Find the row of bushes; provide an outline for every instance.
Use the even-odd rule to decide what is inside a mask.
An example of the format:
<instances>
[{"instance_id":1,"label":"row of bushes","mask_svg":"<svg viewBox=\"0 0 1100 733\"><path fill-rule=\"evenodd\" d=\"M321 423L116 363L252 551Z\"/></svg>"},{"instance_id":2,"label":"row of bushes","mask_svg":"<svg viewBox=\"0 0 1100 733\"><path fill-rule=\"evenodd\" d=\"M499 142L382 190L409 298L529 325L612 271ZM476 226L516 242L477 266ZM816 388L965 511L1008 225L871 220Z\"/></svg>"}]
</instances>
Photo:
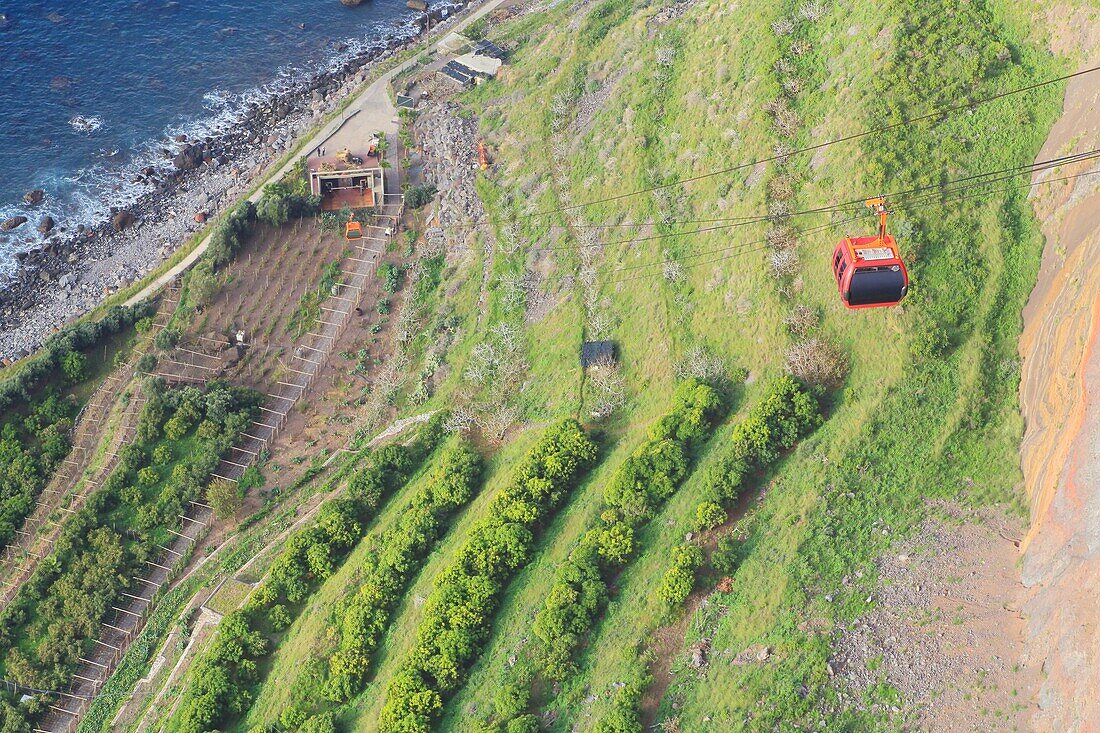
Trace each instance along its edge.
<instances>
[{"instance_id":1,"label":"row of bushes","mask_svg":"<svg viewBox=\"0 0 1100 733\"><path fill-rule=\"evenodd\" d=\"M726 520L725 507L734 501L751 475L763 471L801 438L817 427L822 420L819 402L812 392L791 376L783 375L770 384L763 398L735 428L718 461L706 476L705 499L697 507L697 517L709 517L708 527L718 526ZM694 586L696 572L703 562L703 552L697 545L687 542L672 548L671 565L662 578L658 593L672 608L682 604ZM616 691L607 710L599 716L591 729L600 733L641 733L640 716L641 695L646 687L628 684ZM732 538L723 537L711 563L723 574L733 573L740 560L739 543ZM640 655L631 663L644 672L645 665Z\"/></svg>"},{"instance_id":2,"label":"row of bushes","mask_svg":"<svg viewBox=\"0 0 1100 733\"><path fill-rule=\"evenodd\" d=\"M326 684L326 696L335 701L345 701L361 690L366 678L372 656L381 641L394 609L401 599L403 590L446 527L446 520L473 497L481 467L479 456L465 439L458 439L445 453L429 481L416 495L395 526L378 536L364 569L360 589L342 611L332 636L339 639L339 648L329 659L329 674Z\"/></svg>"},{"instance_id":3,"label":"row of bushes","mask_svg":"<svg viewBox=\"0 0 1100 733\"><path fill-rule=\"evenodd\" d=\"M102 619L160 546L172 540L168 530L177 530L188 502L200 497L207 476L250 419L260 395L214 382L204 393L198 389L168 390L157 379L146 383L149 400L140 417L135 441L120 452L120 464L104 483L66 523L53 550L0 615L0 654L4 655L4 676L28 687L59 689L67 683L81 656L88 654Z\"/></svg>"},{"instance_id":4,"label":"row of bushes","mask_svg":"<svg viewBox=\"0 0 1100 733\"><path fill-rule=\"evenodd\" d=\"M51 391L30 404L28 412L24 417L14 413L0 428L0 546L8 544L33 509L37 497L53 472L68 454L71 446L68 435L77 411L75 402Z\"/></svg>"},{"instance_id":5,"label":"row of bushes","mask_svg":"<svg viewBox=\"0 0 1100 733\"><path fill-rule=\"evenodd\" d=\"M491 502L484 517L474 525L451 565L442 573L426 605L412 652L391 680L380 718L380 731L410 733L428 731L442 709L443 699L459 687L488 637L492 622L508 580L529 561L537 530L567 496L596 457L597 447L575 421L569 420L550 427L522 461L507 486Z\"/></svg>"},{"instance_id":6,"label":"row of bushes","mask_svg":"<svg viewBox=\"0 0 1100 733\"><path fill-rule=\"evenodd\" d=\"M197 660L191 672L191 683L185 691L173 723L173 730L185 733L199 733L221 727L246 712L253 702L252 688L259 680L258 661L269 652L265 630L277 633L287 628L292 619L290 607L299 607L311 592L332 574L362 537L364 523L383 501L407 481L437 445L442 435L442 417L436 415L409 446L389 445L375 452L367 465L350 479L348 496L324 503L316 522L292 535L261 586L251 595L244 608L227 616L210 651Z\"/></svg>"},{"instance_id":7,"label":"row of bushes","mask_svg":"<svg viewBox=\"0 0 1100 733\"><path fill-rule=\"evenodd\" d=\"M48 338L43 344L41 355L24 364L14 376L0 383L0 411L6 411L14 405L29 403L39 388L48 380L62 375L63 364L68 355L86 350L153 313L153 306L147 302L130 307L116 306L109 309L102 319L95 321L84 321L70 325Z\"/></svg>"},{"instance_id":8,"label":"row of bushes","mask_svg":"<svg viewBox=\"0 0 1100 733\"><path fill-rule=\"evenodd\" d=\"M792 448L798 440L822 423L821 407L815 394L792 376L782 375L770 384L763 398L735 428L728 444L717 462L708 472L704 500L697 509L697 519L703 530L725 522L725 507L737 499L748 476L769 466L784 452Z\"/></svg>"},{"instance_id":9,"label":"row of bushes","mask_svg":"<svg viewBox=\"0 0 1100 733\"><path fill-rule=\"evenodd\" d=\"M539 640L543 672L553 679L562 680L573 670L573 653L608 599L608 583L627 564L635 549L635 531L651 519L687 476L690 450L708 435L723 411L723 400L714 389L695 380L688 380L680 385L675 394L673 408L650 429L648 437L617 470L605 492L604 507L598 526L590 529L560 567L542 608L535 619L534 632Z\"/></svg>"}]
</instances>

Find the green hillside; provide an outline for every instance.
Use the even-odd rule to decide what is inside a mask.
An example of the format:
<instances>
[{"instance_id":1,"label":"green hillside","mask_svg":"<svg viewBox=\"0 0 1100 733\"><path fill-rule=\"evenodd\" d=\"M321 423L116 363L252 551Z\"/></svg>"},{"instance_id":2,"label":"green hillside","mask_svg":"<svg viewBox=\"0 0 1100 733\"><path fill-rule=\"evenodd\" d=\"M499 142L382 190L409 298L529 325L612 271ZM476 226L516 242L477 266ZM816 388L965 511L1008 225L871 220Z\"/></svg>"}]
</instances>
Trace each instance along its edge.
<instances>
[{"instance_id":1,"label":"green hillside","mask_svg":"<svg viewBox=\"0 0 1100 733\"><path fill-rule=\"evenodd\" d=\"M1016 453L1020 436L1016 342L1042 246L1020 177L954 194L899 198L890 219L913 282L901 308L850 311L838 299L828 258L842 234L872 233L877 223L860 200L1030 164L1058 112L1061 86L1054 85L914 124L894 123L1054 77L1066 71L1030 33L1028 18L1008 0L960 3L949 0L649 3L605 0L575 4L554 3L491 28L490 39L512 51L502 76L456 97L493 152L494 166L475 181L489 220L465 258L444 270L442 287L460 334L449 351L450 374L426 407L513 408L517 424L500 446L481 430L484 471L469 504L438 520L437 539L402 572L400 592L359 683L335 693L326 668L340 638L339 621L363 583L376 540L365 540L293 610L299 614L260 660L251 697L223 722L237 730L639 731L658 722L668 731L893 729L905 722L905 700L884 684L855 699L829 677L833 633L873 604L876 556L925 518L935 498L1024 508ZM595 618L553 657L537 634L548 596L588 531L611 531L626 518L633 542L619 562L605 562ZM616 481L640 446L676 440L682 458L665 493L641 509L615 498ZM820 405L824 419L782 439L762 400L789 370ZM690 438L674 439L660 417L675 412L687 376L710 383L722 404ZM599 450L565 474L534 466L561 419L578 419ZM614 340L624 398L607 419L592 414L615 389L578 366L582 340ZM688 651L700 638L717 650L765 649L768 665L712 664L704 677L685 667ZM402 485L370 521L370 538L399 531L403 509L432 477L431 467ZM447 585L476 563L484 586L469 582L462 619ZM679 561L697 576L692 595L668 593ZM803 153L791 152L885 125L891 130ZM745 462L731 491L714 493L737 460ZM703 501L715 501L726 514L698 522ZM553 487L525 496L530 470ZM485 267L489 300L479 305L475 289ZM509 284L525 276L536 285L518 296ZM498 517L523 499L531 514ZM672 668L672 684L650 672ZM832 212L789 215L842 204ZM656 472L638 480L652 489Z\"/></svg>"}]
</instances>

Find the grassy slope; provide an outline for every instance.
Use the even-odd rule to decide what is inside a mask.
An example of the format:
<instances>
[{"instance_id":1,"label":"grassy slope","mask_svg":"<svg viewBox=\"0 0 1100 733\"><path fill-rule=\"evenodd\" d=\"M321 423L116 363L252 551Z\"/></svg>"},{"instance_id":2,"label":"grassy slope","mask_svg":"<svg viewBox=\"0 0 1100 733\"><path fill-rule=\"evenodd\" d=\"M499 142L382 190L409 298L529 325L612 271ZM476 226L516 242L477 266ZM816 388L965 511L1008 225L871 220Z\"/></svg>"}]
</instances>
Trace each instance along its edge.
<instances>
[{"instance_id":1,"label":"grassy slope","mask_svg":"<svg viewBox=\"0 0 1100 733\"><path fill-rule=\"evenodd\" d=\"M823 698L827 640L797 631L806 616L841 622L859 612L874 580L839 594L840 577L861 568L890 541L872 528L880 518L897 534L922 517L924 496L964 496L973 502L1018 501L1015 449L1021 427L1015 403L1014 343L1022 304L1033 279L1040 244L1019 194L998 193L958 205L903 211L893 218L898 231L911 234L902 246L921 255L913 269L915 295L908 307L892 311L846 312L838 302L826 261L840 231L803 238L800 301L824 312L824 329L849 351L853 371L826 427L786 462L768 499L749 555L716 633L715 648L735 651L761 641L778 648L779 663L765 669L716 666L704 684L681 677L663 709L699 726L706 715L718 729L738 724L759 699L778 717L806 715ZM509 98L493 143L507 172L502 185L522 185L539 171L527 151L542 149L555 137L538 112L579 66L585 78L618 80L589 132L573 139L569 164L576 200L599 198L653 183L656 176L688 175L768 155L776 141L762 105L779 93L773 66L782 53L771 22L797 12L798 5L777 2L735 6L703 3L663 30L643 25L653 9L642 9L613 29L599 46L578 49L576 28L550 17L543 32L519 53L500 94ZM872 8L853 2L836 4L804 33L814 48L810 74L820 79L820 92L800 95L797 108L804 121L796 147L882 124L888 104L904 117L955 101L970 77L969 54L994 55L1002 43L1020 65L997 69L1001 79L976 93L988 94L1058 73L1051 60L1023 43L1023 30L1005 3L979 4L968 16L935 7L918 14L905 2ZM757 373L775 370L788 338L775 327L786 311L760 257L747 256L690 268L687 286L669 286L657 278L631 280L606 288L622 321L615 335L626 357L634 420L659 407L672 361L697 339ZM919 129L826 150L814 160L794 160L801 188L793 208L809 207L1029 162L1053 117L1056 89ZM618 585L624 603L613 606L582 659L582 671L555 696L556 731L584 722L587 695L601 695L619 680L661 612L649 598L671 546L687 526L693 480L652 525L642 554ZM461 730L468 713L493 694L508 655L521 647L540 596L540 575L528 570L512 590L492 645L465 691L449 706L444 728ZM691 184L674 206L680 217L739 216L761 210L762 184L744 188L747 170ZM607 250L627 265L660 259L662 248L677 254L756 244L763 228L743 228ZM591 207L592 221L644 220L665 205L644 196ZM907 80L910 55L921 48L947 61L926 78L940 93L929 94L918 78ZM914 355L914 336L932 328L951 340L941 360ZM667 104L653 74L658 47L677 48ZM564 555L580 524L559 521L549 533L547 563ZM841 484L856 495L840 513L821 495ZM837 606L802 611L816 591L834 592ZM616 273L605 267L604 281L635 276L646 269ZM919 27L899 28L898 17L920 18ZM804 683L815 693L803 702L793 693ZM600 470L605 476L621 456L612 455ZM876 103L876 78L886 81Z\"/></svg>"},{"instance_id":2,"label":"grassy slope","mask_svg":"<svg viewBox=\"0 0 1100 733\"><path fill-rule=\"evenodd\" d=\"M315 691L311 681L320 669L317 660L323 660L316 652L330 646L325 635L333 614L358 587L357 578L367 554L368 546L364 541L353 551L335 573L309 599L297 618L278 643L277 651L271 659L266 682L258 694L245 729L260 721L277 721L279 714L303 691ZM383 506L364 536L376 534L394 523L430 474L434 460L421 468L416 477L411 480Z\"/></svg>"},{"instance_id":3,"label":"grassy slope","mask_svg":"<svg viewBox=\"0 0 1100 733\"><path fill-rule=\"evenodd\" d=\"M923 497L965 495L975 502L1015 501L1018 477L1014 453L1021 426L1015 402L1014 344L1023 300L1034 277L1040 245L1020 197L1002 193L948 208L901 211L892 220L907 253L918 253L907 307L890 311L846 312L839 303L826 262L840 230L805 237L799 246L802 263L794 300L822 311L825 331L848 351L853 370L824 427L780 466L753 533L724 617L697 616L687 641L705 632L720 651L766 642L775 649L774 663L763 667L714 665L705 682L681 673L663 702L662 714L680 716L686 729L736 729L750 709L766 719L808 720L831 702L824 671L828 641L798 628L808 617L840 624L861 611L874 581L872 572L850 589L840 583L923 515ZM567 139L566 175L574 200L593 199L770 155L777 139L763 105L780 92L774 65L786 48L770 26L800 6L770 0L751 4L702 2L668 25L647 24L657 7L610 13L604 37L583 42L594 21L564 5L517 22L504 33L524 41L502 83L478 88L466 100L481 117L501 172L484 190L516 191L516 202L489 195L489 214L554 208L552 143ZM449 704L442 730L466 730L473 706L492 697L511 654L522 647L551 575L597 507L605 480L667 402L673 382L671 366L694 344L703 344L754 375L738 408L753 402L759 385L780 369L789 338L780 324L792 301L779 293L763 255L695 259L679 285L654 277L623 280L661 268L617 272L613 268L734 246L755 247L764 233L759 225L607 248L600 282L611 302L631 400L610 429L602 463L548 528L536 560L510 587L490 644L464 690ZM966 64L973 36L952 38L965 27L976 31L981 44L1003 42L1021 63L978 94L1019 86L1057 71L1051 61L1022 43L1023 32L1003 2L970 4L967 17L897 2L871 7L850 0L831 4L824 18L799 31L814 46L807 73L814 83L795 105L804 122L795 145L811 144L958 99L970 77ZM1043 138L1055 107L1056 89L927 127L832 148L791 162L799 184L793 208L805 208L1027 162ZM585 703L610 688L637 655L636 647L662 619L651 594L695 504L696 473L644 534L641 554L617 585L621 598L594 632L577 677L567 682L554 705L560 731L599 715L601 702ZM580 293L553 280L560 301L548 318L527 327L530 373L520 397L531 419L542 420L578 409ZM644 221L669 211L681 219L747 216L762 210L766 180L747 169L673 189L673 196L639 196L578 211L589 221ZM385 684L413 639L422 596L529 438L526 433L495 455L486 490L429 560L397 615L378 662L376 681L355 703L350 729L373 730ZM503 314L493 298L482 325L475 327L478 254L456 307L465 333L451 351L452 375L434 402L445 402L472 344ZM555 94L578 87L581 92L612 86L592 124L552 131L548 106ZM280 666L299 663L321 627L325 605L341 592L326 585L278 658ZM545 225L555 218L523 221L524 235L534 245L574 241ZM249 723L270 722L286 688L265 690ZM921 350L927 333L943 333L951 343L938 359ZM573 273L572 255L555 251L552 279ZM675 49L673 65L657 79L656 49ZM912 54L923 47L952 61L934 67ZM497 255L492 270L499 275L522 258ZM898 25L902 17L924 19L915 30ZM627 228L605 236L607 242L630 237ZM837 725L853 724L850 714L837 712ZM851 230L874 228L868 218Z\"/></svg>"}]
</instances>

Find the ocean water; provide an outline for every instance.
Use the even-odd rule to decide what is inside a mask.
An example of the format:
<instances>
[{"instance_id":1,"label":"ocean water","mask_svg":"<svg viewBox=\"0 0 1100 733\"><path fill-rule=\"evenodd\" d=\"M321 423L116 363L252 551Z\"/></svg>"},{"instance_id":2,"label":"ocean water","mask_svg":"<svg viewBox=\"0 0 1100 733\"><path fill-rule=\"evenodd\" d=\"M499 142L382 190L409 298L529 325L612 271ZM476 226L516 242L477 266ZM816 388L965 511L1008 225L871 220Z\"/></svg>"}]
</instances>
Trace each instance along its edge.
<instances>
[{"instance_id":1,"label":"ocean water","mask_svg":"<svg viewBox=\"0 0 1100 733\"><path fill-rule=\"evenodd\" d=\"M344 7L338 0L0 0L0 87L0 221L19 213L29 217L28 223L9 235L0 234L0 273L12 266L11 254L37 239L35 228L42 214L51 213L62 227L105 219L111 205L126 204L146 190L129 182L142 166L163 163L157 154L167 134L203 135L233 123L248 102L302 81L303 77L377 42L383 34L411 32L412 13L402 0L366 0L357 8ZM21 204L24 193L39 187L47 192L45 204L31 211Z\"/></svg>"}]
</instances>

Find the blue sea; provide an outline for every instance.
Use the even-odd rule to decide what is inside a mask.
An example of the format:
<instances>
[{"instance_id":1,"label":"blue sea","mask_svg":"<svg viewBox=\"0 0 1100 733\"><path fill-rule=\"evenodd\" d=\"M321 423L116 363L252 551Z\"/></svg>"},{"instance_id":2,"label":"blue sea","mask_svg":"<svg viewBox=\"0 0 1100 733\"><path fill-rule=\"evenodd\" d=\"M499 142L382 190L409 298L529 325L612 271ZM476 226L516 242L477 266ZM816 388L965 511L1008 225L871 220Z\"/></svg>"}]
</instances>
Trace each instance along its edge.
<instances>
[{"instance_id":1,"label":"blue sea","mask_svg":"<svg viewBox=\"0 0 1100 733\"><path fill-rule=\"evenodd\" d=\"M61 227L93 222L107 217L111 205L126 205L146 190L130 181L143 166L164 161L157 155L167 136L213 134L234 123L249 102L298 84L307 76L377 43L383 34L411 33L413 14L402 0L366 0L357 8L346 7L336 0L0 0L0 197L0 221L19 213L30 221L9 235L0 234L0 273L12 267L11 253L37 238L35 226L44 213L51 213ZM47 191L47 201L33 210L22 205L23 195L34 188Z\"/></svg>"}]
</instances>

